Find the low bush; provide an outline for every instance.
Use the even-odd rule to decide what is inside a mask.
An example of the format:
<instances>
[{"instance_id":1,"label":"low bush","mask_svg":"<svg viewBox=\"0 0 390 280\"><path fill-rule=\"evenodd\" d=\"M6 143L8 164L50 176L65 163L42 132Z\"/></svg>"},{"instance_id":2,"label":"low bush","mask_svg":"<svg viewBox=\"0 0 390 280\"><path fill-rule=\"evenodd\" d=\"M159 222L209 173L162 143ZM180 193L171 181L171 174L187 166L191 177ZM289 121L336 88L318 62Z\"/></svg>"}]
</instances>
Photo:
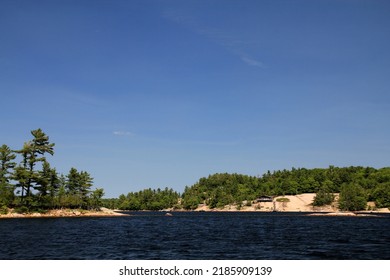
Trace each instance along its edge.
<instances>
[{"instance_id":1,"label":"low bush","mask_svg":"<svg viewBox=\"0 0 390 280\"><path fill-rule=\"evenodd\" d=\"M277 198L276 201L279 202L290 202L289 198L282 197L284 198Z\"/></svg>"},{"instance_id":2,"label":"low bush","mask_svg":"<svg viewBox=\"0 0 390 280\"><path fill-rule=\"evenodd\" d=\"M29 212L29 208L25 206L21 206L16 208L15 207L15 212L19 214L29 213L27 212Z\"/></svg>"},{"instance_id":3,"label":"low bush","mask_svg":"<svg viewBox=\"0 0 390 280\"><path fill-rule=\"evenodd\" d=\"M5 215L8 214L9 211L8 208L4 205L0 207L0 213L1 215Z\"/></svg>"}]
</instances>

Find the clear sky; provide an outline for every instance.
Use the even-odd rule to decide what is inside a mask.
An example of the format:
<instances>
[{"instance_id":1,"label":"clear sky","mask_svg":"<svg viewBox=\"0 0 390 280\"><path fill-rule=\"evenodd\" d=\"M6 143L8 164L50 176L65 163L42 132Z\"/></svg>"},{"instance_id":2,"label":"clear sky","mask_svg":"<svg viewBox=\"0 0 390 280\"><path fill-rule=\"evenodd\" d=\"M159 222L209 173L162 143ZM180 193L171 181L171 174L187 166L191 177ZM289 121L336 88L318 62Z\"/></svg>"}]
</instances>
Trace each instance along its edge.
<instances>
[{"instance_id":1,"label":"clear sky","mask_svg":"<svg viewBox=\"0 0 390 280\"><path fill-rule=\"evenodd\" d=\"M0 143L18 149L31 138L30 131L41 127L55 145L55 154L49 161L60 173L67 173L71 167L90 172L97 187L103 187L108 198L147 188L172 188L181 192L200 178L219 172L239 173L257 176L269 170L357 165L379 167L390 165L390 1L358 0L289 1L263 0L112 1L0 0Z\"/></svg>"}]
</instances>

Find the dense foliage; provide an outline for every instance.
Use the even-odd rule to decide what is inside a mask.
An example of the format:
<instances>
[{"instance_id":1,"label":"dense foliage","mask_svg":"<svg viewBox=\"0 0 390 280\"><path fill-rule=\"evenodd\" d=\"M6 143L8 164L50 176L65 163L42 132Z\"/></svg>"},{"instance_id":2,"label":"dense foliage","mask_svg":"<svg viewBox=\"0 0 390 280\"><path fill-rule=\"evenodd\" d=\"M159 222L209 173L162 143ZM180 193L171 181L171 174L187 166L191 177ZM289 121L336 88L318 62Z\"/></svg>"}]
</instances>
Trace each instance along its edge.
<instances>
[{"instance_id":1,"label":"dense foliage","mask_svg":"<svg viewBox=\"0 0 390 280\"><path fill-rule=\"evenodd\" d=\"M313 206L331 205L335 198L335 193L340 193L339 208L343 210L362 210L366 208L367 201L374 201L378 207L390 207L390 167L378 169L367 167L346 167L342 168L332 166L328 168L304 169L306 168L268 172L261 177L257 177L238 174L218 173L202 178L191 187L185 187L184 192L179 199L179 194L170 189L160 190L147 189L137 192L132 192L126 195L122 194L119 198L103 199L104 207L126 210L158 210L172 208L182 208L188 210L196 209L201 204L207 205L211 208L221 208L230 204L235 204L239 209L243 204L250 205L257 197L264 196L294 195L302 193L316 193Z\"/></svg>"},{"instance_id":2,"label":"dense foliage","mask_svg":"<svg viewBox=\"0 0 390 280\"><path fill-rule=\"evenodd\" d=\"M367 201L367 197L365 193L365 191L359 184L355 183L352 183L348 184L344 184L341 188L339 202L339 208L346 211L363 210L366 208Z\"/></svg>"},{"instance_id":3,"label":"dense foliage","mask_svg":"<svg viewBox=\"0 0 390 280\"><path fill-rule=\"evenodd\" d=\"M104 194L103 189L90 190L93 185L93 179L89 173L85 171L80 172L76 169L72 167L67 175L59 174L50 164L45 155L53 155L55 143L49 143L49 137L40 129L30 131L34 139L24 143L22 149L18 150L12 150L5 144L0 147L0 206L2 209L11 208L16 208L21 212L32 210L59 208L98 208L101 203L101 199ZM19 163L15 162L19 159Z\"/></svg>"},{"instance_id":4,"label":"dense foliage","mask_svg":"<svg viewBox=\"0 0 390 280\"><path fill-rule=\"evenodd\" d=\"M330 205L334 202L335 196L334 194L330 192L328 188L324 187L320 188L316 194L316 195L313 202L313 206L319 206Z\"/></svg>"},{"instance_id":5,"label":"dense foliage","mask_svg":"<svg viewBox=\"0 0 390 280\"><path fill-rule=\"evenodd\" d=\"M350 167L340 168L331 166L328 168L307 169L303 168L271 172L269 171L261 177L254 177L236 174L217 174L211 175L207 178L202 178L195 184L191 187L186 187L182 197L182 204L185 209L194 209L200 204L207 204L211 208L216 208L235 203L239 205L246 200L251 200L263 195L294 195L302 193L317 193L314 203L315 207L332 203L334 198L333 193L340 193L340 209L345 210L359 210L364 209L367 201L374 201L378 207L390 207L390 168L385 168L377 169L369 167Z\"/></svg>"},{"instance_id":6,"label":"dense foliage","mask_svg":"<svg viewBox=\"0 0 390 280\"><path fill-rule=\"evenodd\" d=\"M113 200L111 199L103 200L103 205L108 208L113 207L122 210L161 210L176 207L178 207L178 203L180 195L176 192L171 189L166 188L163 190L159 189L155 190L149 188L138 192L129 192L126 196L122 194L119 199Z\"/></svg>"},{"instance_id":7,"label":"dense foliage","mask_svg":"<svg viewBox=\"0 0 390 280\"><path fill-rule=\"evenodd\" d=\"M216 174L212 175L207 178L202 178L195 184L191 187L186 187L182 197L182 204L185 209L195 209L200 204L206 204L210 206L210 208L220 208L226 205L236 203L240 204L245 200L254 200L257 196L268 193L267 187L261 184L259 178L245 175L223 173L225 174Z\"/></svg>"}]
</instances>

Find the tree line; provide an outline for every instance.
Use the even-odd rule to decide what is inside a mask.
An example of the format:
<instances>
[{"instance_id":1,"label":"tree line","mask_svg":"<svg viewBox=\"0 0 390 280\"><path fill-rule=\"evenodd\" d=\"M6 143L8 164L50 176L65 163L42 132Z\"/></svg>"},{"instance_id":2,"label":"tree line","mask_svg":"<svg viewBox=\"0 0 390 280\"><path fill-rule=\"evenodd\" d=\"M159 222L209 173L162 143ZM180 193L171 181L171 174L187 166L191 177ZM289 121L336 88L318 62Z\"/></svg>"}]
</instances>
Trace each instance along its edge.
<instances>
[{"instance_id":1,"label":"tree line","mask_svg":"<svg viewBox=\"0 0 390 280\"><path fill-rule=\"evenodd\" d=\"M239 208L244 204L250 205L257 197L266 196L296 195L303 193L316 193L312 206L319 206L331 204L335 198L334 194L339 193L338 205L341 210L365 210L368 201L374 201L377 208L390 208L390 167L377 169L363 166L316 168L312 169L300 168L293 168L289 170L268 171L261 176L251 176L239 174L219 173L204 177L190 187L186 186L182 195L170 188L160 189L146 189L121 195L117 198L103 199L104 191L101 187L92 191L93 179L89 173L72 167L66 175L58 173L50 164L47 157L54 155L54 148L55 144L50 142L48 136L40 129L31 131L32 139L24 143L23 147L18 150L13 150L5 144L0 147L0 207L2 212L9 208L14 208L24 211L59 208L78 208L89 209L103 206L114 209L129 210L159 210L171 208L178 209L193 210L201 204L207 205L211 208L222 208L227 205L236 204Z\"/></svg>"},{"instance_id":2,"label":"tree line","mask_svg":"<svg viewBox=\"0 0 390 280\"><path fill-rule=\"evenodd\" d=\"M136 192L131 192L126 195L120 195L118 199L110 200L103 200L103 205L109 208L112 207L122 210L152 210L156 211L171 208L181 208L179 204L180 194L170 188L166 188L162 190L160 188L156 189L158 190L149 188ZM111 202L113 204L106 204Z\"/></svg>"},{"instance_id":3,"label":"tree line","mask_svg":"<svg viewBox=\"0 0 390 280\"><path fill-rule=\"evenodd\" d=\"M119 198L103 199L103 205L107 207L125 210L160 210L169 208L191 210L195 209L201 204L207 205L211 208L222 208L227 205L235 204L239 208L245 204L249 207L259 196L272 196L295 195L303 193L316 193L313 206L331 205L335 199L335 193L339 193L338 207L342 210L351 211L366 209L368 201L374 201L377 208L390 208L390 167L378 169L370 167L340 167L331 166L327 168L316 168L312 169L300 168L294 168L287 170L269 171L261 176L251 176L239 174L219 173L204 177L190 187L186 186L182 195L170 189L160 190L147 189L137 192L131 192L126 195L122 194Z\"/></svg>"},{"instance_id":4,"label":"tree line","mask_svg":"<svg viewBox=\"0 0 390 280\"><path fill-rule=\"evenodd\" d=\"M366 209L367 201L374 201L377 208L390 208L390 167L378 169L370 167L340 167L329 166L329 168L317 168L313 169L297 168L290 170L269 171L261 177L256 177L238 174L230 174L226 173L210 175L209 177L200 179L197 183L190 187L186 187L182 197L182 206L186 209L195 209L198 205L202 203L207 205L211 208L221 208L228 204L235 204L242 207L243 201L252 201L260 196L271 196L294 195L305 193L316 193L312 206L319 206L331 204L334 200L334 193L339 193L339 209L353 211Z\"/></svg>"},{"instance_id":5,"label":"tree line","mask_svg":"<svg viewBox=\"0 0 390 280\"><path fill-rule=\"evenodd\" d=\"M86 209L97 208L100 206L104 191L101 187L92 191L93 179L89 173L85 171L79 171L73 166L66 175L58 173L55 168L52 168L46 156L54 156L54 143L50 143L49 138L41 129L31 130L32 139L24 143L23 147L18 150L12 150L8 145L4 144L0 147L0 207L2 212L7 211L8 208L14 208L21 212L52 209L59 208L81 208Z\"/></svg>"}]
</instances>

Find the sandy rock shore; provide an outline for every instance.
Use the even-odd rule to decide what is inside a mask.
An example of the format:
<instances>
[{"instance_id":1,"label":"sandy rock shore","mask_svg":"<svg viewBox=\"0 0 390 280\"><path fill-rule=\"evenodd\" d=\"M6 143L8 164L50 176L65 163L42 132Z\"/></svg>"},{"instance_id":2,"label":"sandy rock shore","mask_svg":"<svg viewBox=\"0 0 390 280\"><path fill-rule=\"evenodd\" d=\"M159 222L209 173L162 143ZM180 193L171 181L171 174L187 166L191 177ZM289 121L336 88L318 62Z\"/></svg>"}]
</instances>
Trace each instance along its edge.
<instances>
[{"instance_id":1,"label":"sandy rock shore","mask_svg":"<svg viewBox=\"0 0 390 280\"><path fill-rule=\"evenodd\" d=\"M315 207L312 205L315 195L314 193L303 193L305 194L294 195L290 195L274 197L273 202L261 202L255 203L250 206L243 206L238 208L236 205L228 205L221 209L211 209L206 205L201 205L194 211L244 211L269 212L273 211L282 212L315 212L314 216L315 215L343 216L353 216L357 214L351 212L347 212L339 211L338 206L338 194L335 195L335 204L321 207ZM390 213L390 209L384 208L382 209L378 209L374 211L360 211L360 216L366 213Z\"/></svg>"},{"instance_id":2,"label":"sandy rock shore","mask_svg":"<svg viewBox=\"0 0 390 280\"><path fill-rule=\"evenodd\" d=\"M57 217L101 217L124 216L128 215L121 213L105 208L101 208L100 211L96 211L73 209L66 209L50 210L45 213L26 213L22 214L16 213L11 210L8 214L2 215L0 213L0 218L34 218Z\"/></svg>"},{"instance_id":3,"label":"sandy rock shore","mask_svg":"<svg viewBox=\"0 0 390 280\"><path fill-rule=\"evenodd\" d=\"M331 206L316 208L311 205L316 194L308 193L297 195L290 195L274 197L274 202L261 202L255 203L250 206L243 206L237 210L237 205L232 205L226 206L222 209L211 209L206 205L200 205L195 211L252 211L271 212L269 211L288 212L324 212L337 211L331 207ZM287 202L278 201L279 199L283 199L287 201Z\"/></svg>"}]
</instances>

